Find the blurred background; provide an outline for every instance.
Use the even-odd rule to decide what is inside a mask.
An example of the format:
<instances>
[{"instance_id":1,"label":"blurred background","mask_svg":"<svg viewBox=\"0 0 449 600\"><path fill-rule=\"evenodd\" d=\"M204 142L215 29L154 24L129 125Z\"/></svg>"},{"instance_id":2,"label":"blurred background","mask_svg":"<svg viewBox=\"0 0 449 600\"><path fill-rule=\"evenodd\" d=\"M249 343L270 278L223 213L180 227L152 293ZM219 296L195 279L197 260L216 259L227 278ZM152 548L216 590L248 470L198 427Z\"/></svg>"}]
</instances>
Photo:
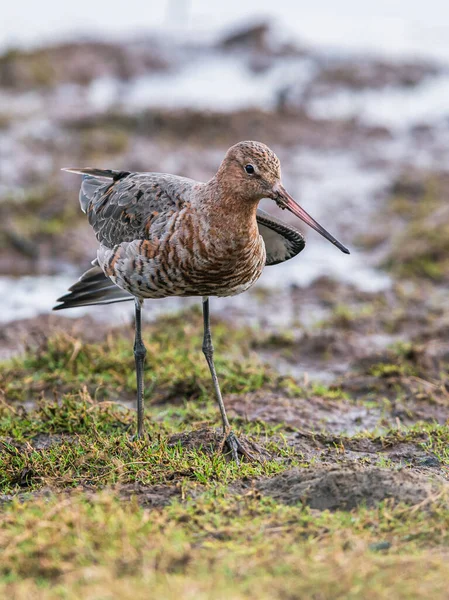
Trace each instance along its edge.
<instances>
[{"instance_id":1,"label":"blurred background","mask_svg":"<svg viewBox=\"0 0 449 600\"><path fill-rule=\"evenodd\" d=\"M3 341L7 342L7 324L25 319L30 328L38 315L48 314L54 302L90 263L96 254L96 240L78 206L79 177L59 171L65 165L174 173L206 181L214 174L227 148L241 139L257 139L271 146L280 157L286 189L318 220L352 250L348 258L310 230L305 231L307 248L292 261L268 269L253 290L241 297L213 301L214 312L266 327L306 326L322 320L344 301L349 308L366 293L397 303L405 294L445 312L445 293L449 279L449 69L449 3L436 0L383 0L368 4L350 0L314 2L231 0L219 5L201 0L167 0L156 3L128 0L126 7L84 0L64 6L51 0L34 3L11 3L3 8L0 29L0 321L4 323ZM131 307L124 305L70 311L64 316L75 317L87 312L93 320L129 321ZM147 319L198 301L172 299L148 303ZM373 343L386 344L380 325L374 325ZM277 213L274 203L263 201L264 209ZM291 214L281 216L293 223Z\"/></svg>"}]
</instances>

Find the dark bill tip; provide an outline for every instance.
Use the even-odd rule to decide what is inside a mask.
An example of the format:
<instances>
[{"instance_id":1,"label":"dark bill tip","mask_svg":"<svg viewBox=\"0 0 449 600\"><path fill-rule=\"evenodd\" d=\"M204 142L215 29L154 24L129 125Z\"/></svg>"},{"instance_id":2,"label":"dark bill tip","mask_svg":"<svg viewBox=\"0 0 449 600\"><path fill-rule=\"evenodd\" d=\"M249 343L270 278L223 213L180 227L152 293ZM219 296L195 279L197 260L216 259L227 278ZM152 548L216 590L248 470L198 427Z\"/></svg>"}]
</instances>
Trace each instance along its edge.
<instances>
[{"instance_id":1,"label":"dark bill tip","mask_svg":"<svg viewBox=\"0 0 449 600\"><path fill-rule=\"evenodd\" d=\"M341 251L346 254L350 254L350 251L333 236L302 208L298 205L288 193L283 186L279 184L274 190L278 195L279 200L278 203L282 208L286 208L291 212L333 244Z\"/></svg>"}]
</instances>

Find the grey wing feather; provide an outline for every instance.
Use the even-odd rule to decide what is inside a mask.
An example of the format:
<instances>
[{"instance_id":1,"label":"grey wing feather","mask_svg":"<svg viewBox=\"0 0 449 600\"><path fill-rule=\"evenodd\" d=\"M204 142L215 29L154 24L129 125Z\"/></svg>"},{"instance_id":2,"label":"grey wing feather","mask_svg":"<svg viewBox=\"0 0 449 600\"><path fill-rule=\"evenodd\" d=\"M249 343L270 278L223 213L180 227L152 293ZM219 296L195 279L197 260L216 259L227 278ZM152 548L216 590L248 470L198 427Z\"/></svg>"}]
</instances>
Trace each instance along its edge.
<instances>
[{"instance_id":1,"label":"grey wing feather","mask_svg":"<svg viewBox=\"0 0 449 600\"><path fill-rule=\"evenodd\" d=\"M79 195L79 200L82 211L86 213L91 199L99 187L103 186L105 182L93 177L87 176L83 176L82 182ZM108 187L112 184L110 182L107 187Z\"/></svg>"},{"instance_id":2,"label":"grey wing feather","mask_svg":"<svg viewBox=\"0 0 449 600\"><path fill-rule=\"evenodd\" d=\"M108 169L100 169L85 167L87 168L63 168L62 170L67 172L84 175L83 176L79 197L80 205L83 212L86 213L90 201L97 190L103 186L104 192L116 181L132 173L125 171L116 171Z\"/></svg>"},{"instance_id":3,"label":"grey wing feather","mask_svg":"<svg viewBox=\"0 0 449 600\"><path fill-rule=\"evenodd\" d=\"M165 221L183 202L183 193L189 190L194 182L188 179L165 174L151 173L133 173L126 171L115 171L89 168L63 170L83 175L79 198L82 210L86 213L100 244L112 249L116 244L148 237L150 226L163 227ZM60 310L73 307L128 301L135 297L116 286L103 271L95 260L92 268L82 275L79 281L70 288L68 293L58 299L59 304L53 310Z\"/></svg>"},{"instance_id":4,"label":"grey wing feather","mask_svg":"<svg viewBox=\"0 0 449 600\"><path fill-rule=\"evenodd\" d=\"M301 252L305 246L305 241L303 236L300 232L258 208L256 216L260 234L264 241L266 249L266 265L269 266L278 264L292 258Z\"/></svg>"},{"instance_id":5,"label":"grey wing feather","mask_svg":"<svg viewBox=\"0 0 449 600\"><path fill-rule=\"evenodd\" d=\"M80 202L82 210L87 213L89 222L93 228L98 241L110 249L119 243L148 238L149 229L156 220L165 221L182 202L183 192L195 183L188 179L165 174L153 173L136 173L86 168L87 169L65 169L83 175L80 193Z\"/></svg>"}]
</instances>

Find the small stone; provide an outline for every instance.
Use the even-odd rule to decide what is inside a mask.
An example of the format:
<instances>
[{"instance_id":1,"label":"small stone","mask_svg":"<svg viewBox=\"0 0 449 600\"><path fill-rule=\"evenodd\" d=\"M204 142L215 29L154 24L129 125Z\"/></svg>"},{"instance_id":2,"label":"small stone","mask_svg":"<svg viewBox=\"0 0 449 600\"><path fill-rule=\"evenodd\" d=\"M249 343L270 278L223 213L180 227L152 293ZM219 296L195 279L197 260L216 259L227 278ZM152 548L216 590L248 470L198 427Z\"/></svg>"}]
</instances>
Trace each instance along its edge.
<instances>
[{"instance_id":1,"label":"small stone","mask_svg":"<svg viewBox=\"0 0 449 600\"><path fill-rule=\"evenodd\" d=\"M441 465L440 461L434 456L430 456L423 458L419 463L420 466L429 467L440 467Z\"/></svg>"},{"instance_id":2,"label":"small stone","mask_svg":"<svg viewBox=\"0 0 449 600\"><path fill-rule=\"evenodd\" d=\"M383 541L379 542L376 542L369 545L369 549L376 552L383 551L390 549L391 545L391 543L387 541Z\"/></svg>"}]
</instances>

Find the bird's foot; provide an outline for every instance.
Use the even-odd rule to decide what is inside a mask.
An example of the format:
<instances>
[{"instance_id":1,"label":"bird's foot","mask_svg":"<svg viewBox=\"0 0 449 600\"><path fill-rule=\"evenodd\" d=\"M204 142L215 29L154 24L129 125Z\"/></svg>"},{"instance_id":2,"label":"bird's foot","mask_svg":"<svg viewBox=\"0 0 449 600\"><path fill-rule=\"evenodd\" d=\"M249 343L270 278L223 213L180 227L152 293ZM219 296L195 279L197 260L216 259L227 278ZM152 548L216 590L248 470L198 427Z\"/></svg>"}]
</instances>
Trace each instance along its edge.
<instances>
[{"instance_id":1,"label":"bird's foot","mask_svg":"<svg viewBox=\"0 0 449 600\"><path fill-rule=\"evenodd\" d=\"M257 460L255 456L248 450L243 443L241 443L232 430L225 432L222 442L221 446L221 450L223 450L225 445L228 448L235 463L239 466L240 464L239 455L240 455L251 461Z\"/></svg>"},{"instance_id":2,"label":"bird's foot","mask_svg":"<svg viewBox=\"0 0 449 600\"><path fill-rule=\"evenodd\" d=\"M143 440L149 440L150 438L149 434L145 432L141 433L135 433L130 437L130 441L134 443L135 442Z\"/></svg>"}]
</instances>

